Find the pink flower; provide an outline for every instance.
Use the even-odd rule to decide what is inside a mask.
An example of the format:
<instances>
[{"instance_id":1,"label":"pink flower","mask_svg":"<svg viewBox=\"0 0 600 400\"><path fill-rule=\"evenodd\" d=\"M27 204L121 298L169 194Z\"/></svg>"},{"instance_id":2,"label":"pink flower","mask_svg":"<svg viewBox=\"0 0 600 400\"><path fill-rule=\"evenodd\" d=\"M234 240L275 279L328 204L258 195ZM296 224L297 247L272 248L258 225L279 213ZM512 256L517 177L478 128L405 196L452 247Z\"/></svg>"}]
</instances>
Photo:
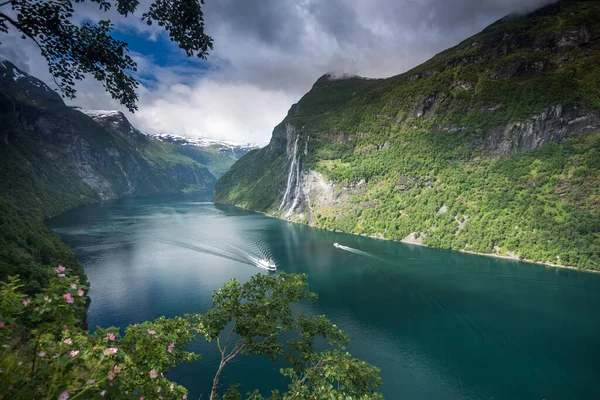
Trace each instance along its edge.
<instances>
[{"instance_id":1,"label":"pink flower","mask_svg":"<svg viewBox=\"0 0 600 400\"><path fill-rule=\"evenodd\" d=\"M158 371L156 369L152 369L149 373L150 378L154 379L158 377Z\"/></svg>"},{"instance_id":2,"label":"pink flower","mask_svg":"<svg viewBox=\"0 0 600 400\"><path fill-rule=\"evenodd\" d=\"M65 400L69 399L70 396L68 392L66 391L63 392L59 395L58 400Z\"/></svg>"},{"instance_id":3,"label":"pink flower","mask_svg":"<svg viewBox=\"0 0 600 400\"><path fill-rule=\"evenodd\" d=\"M115 334L113 333L108 333L108 335L107 335L109 340L112 341L116 340L115 339Z\"/></svg>"},{"instance_id":4,"label":"pink flower","mask_svg":"<svg viewBox=\"0 0 600 400\"><path fill-rule=\"evenodd\" d=\"M63 272L67 269L63 266L61 265L60 264L56 270L58 272Z\"/></svg>"},{"instance_id":5,"label":"pink flower","mask_svg":"<svg viewBox=\"0 0 600 400\"><path fill-rule=\"evenodd\" d=\"M71 304L75 301L70 293L65 293L63 296L64 299L66 303Z\"/></svg>"},{"instance_id":6,"label":"pink flower","mask_svg":"<svg viewBox=\"0 0 600 400\"><path fill-rule=\"evenodd\" d=\"M77 289L77 285L74 283L72 284L71 285L72 290L73 289Z\"/></svg>"},{"instance_id":7,"label":"pink flower","mask_svg":"<svg viewBox=\"0 0 600 400\"><path fill-rule=\"evenodd\" d=\"M109 355L116 354L118 350L117 348L111 347L112 348L105 349L103 353L108 356Z\"/></svg>"},{"instance_id":8,"label":"pink flower","mask_svg":"<svg viewBox=\"0 0 600 400\"><path fill-rule=\"evenodd\" d=\"M70 338L68 338L64 340L64 343L70 345L72 344L72 339Z\"/></svg>"},{"instance_id":9,"label":"pink flower","mask_svg":"<svg viewBox=\"0 0 600 400\"><path fill-rule=\"evenodd\" d=\"M9 390L12 390L13 389L13 385L9 385Z\"/></svg>"},{"instance_id":10,"label":"pink flower","mask_svg":"<svg viewBox=\"0 0 600 400\"><path fill-rule=\"evenodd\" d=\"M79 350L74 350L70 352L71 357L75 357L79 354Z\"/></svg>"},{"instance_id":11,"label":"pink flower","mask_svg":"<svg viewBox=\"0 0 600 400\"><path fill-rule=\"evenodd\" d=\"M26 299L22 301L22 303L25 307L26 306L31 302L31 299Z\"/></svg>"},{"instance_id":12,"label":"pink flower","mask_svg":"<svg viewBox=\"0 0 600 400\"><path fill-rule=\"evenodd\" d=\"M38 353L38 356L42 358L45 357L46 353L47 352L41 351Z\"/></svg>"},{"instance_id":13,"label":"pink flower","mask_svg":"<svg viewBox=\"0 0 600 400\"><path fill-rule=\"evenodd\" d=\"M44 296L44 300L47 302L51 302L52 300L48 297L50 296Z\"/></svg>"},{"instance_id":14,"label":"pink flower","mask_svg":"<svg viewBox=\"0 0 600 400\"><path fill-rule=\"evenodd\" d=\"M100 391L100 395L103 396L104 396L106 392L104 389L101 393Z\"/></svg>"},{"instance_id":15,"label":"pink flower","mask_svg":"<svg viewBox=\"0 0 600 400\"><path fill-rule=\"evenodd\" d=\"M107 375L108 377L108 379L112 381L116 376L115 372L114 372L111 370L109 370Z\"/></svg>"},{"instance_id":16,"label":"pink flower","mask_svg":"<svg viewBox=\"0 0 600 400\"><path fill-rule=\"evenodd\" d=\"M77 292L78 296L81 297L83 296L85 292L83 290L79 289Z\"/></svg>"},{"instance_id":17,"label":"pink flower","mask_svg":"<svg viewBox=\"0 0 600 400\"><path fill-rule=\"evenodd\" d=\"M5 327L5 323L1 321L0 322L0 329Z\"/></svg>"},{"instance_id":18,"label":"pink flower","mask_svg":"<svg viewBox=\"0 0 600 400\"><path fill-rule=\"evenodd\" d=\"M114 370L117 374L121 372L121 367L120 367L117 365L115 365L114 368Z\"/></svg>"},{"instance_id":19,"label":"pink flower","mask_svg":"<svg viewBox=\"0 0 600 400\"><path fill-rule=\"evenodd\" d=\"M67 275L64 274L58 274L58 277L63 278Z\"/></svg>"},{"instance_id":20,"label":"pink flower","mask_svg":"<svg viewBox=\"0 0 600 400\"><path fill-rule=\"evenodd\" d=\"M140 396L140 400L144 400L144 396Z\"/></svg>"},{"instance_id":21,"label":"pink flower","mask_svg":"<svg viewBox=\"0 0 600 400\"><path fill-rule=\"evenodd\" d=\"M63 329L66 330L68 329L67 325L63 325Z\"/></svg>"},{"instance_id":22,"label":"pink flower","mask_svg":"<svg viewBox=\"0 0 600 400\"><path fill-rule=\"evenodd\" d=\"M168 352L171 353L175 346L175 343L173 342L169 344L168 347Z\"/></svg>"},{"instance_id":23,"label":"pink flower","mask_svg":"<svg viewBox=\"0 0 600 400\"><path fill-rule=\"evenodd\" d=\"M153 330L148 329L147 331L149 333L147 334L154 335L157 333Z\"/></svg>"},{"instance_id":24,"label":"pink flower","mask_svg":"<svg viewBox=\"0 0 600 400\"><path fill-rule=\"evenodd\" d=\"M182 399L187 399L187 395L185 393L182 397Z\"/></svg>"}]
</instances>

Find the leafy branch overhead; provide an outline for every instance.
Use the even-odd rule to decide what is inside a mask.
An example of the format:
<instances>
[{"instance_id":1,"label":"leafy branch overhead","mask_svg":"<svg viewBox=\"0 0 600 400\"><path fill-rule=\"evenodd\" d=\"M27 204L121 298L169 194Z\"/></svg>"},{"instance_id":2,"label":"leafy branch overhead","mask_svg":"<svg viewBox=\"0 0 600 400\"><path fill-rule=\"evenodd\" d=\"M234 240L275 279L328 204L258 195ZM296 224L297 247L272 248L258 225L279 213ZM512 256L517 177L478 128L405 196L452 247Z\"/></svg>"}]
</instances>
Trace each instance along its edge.
<instances>
[{"instance_id":1,"label":"leafy branch overhead","mask_svg":"<svg viewBox=\"0 0 600 400\"><path fill-rule=\"evenodd\" d=\"M111 36L114 26L109 20L78 23L74 17L75 12L74 4L82 3L86 0L11 0L0 3L0 32L7 33L12 30L18 30L24 39L32 39L48 62L49 70L64 97L76 98L75 81L81 81L87 73L101 82L114 99L118 100L132 112L136 110L138 83L133 75L137 70L137 65L130 55L126 43ZM204 59L213 47L213 39L205 34L202 7L204 0L156 0L140 16L149 26L155 23L167 31L171 41L178 43L180 48L190 57L194 55ZM139 1L135 0L90 0L98 5L102 11L107 12L114 8L124 18L138 10Z\"/></svg>"}]
</instances>

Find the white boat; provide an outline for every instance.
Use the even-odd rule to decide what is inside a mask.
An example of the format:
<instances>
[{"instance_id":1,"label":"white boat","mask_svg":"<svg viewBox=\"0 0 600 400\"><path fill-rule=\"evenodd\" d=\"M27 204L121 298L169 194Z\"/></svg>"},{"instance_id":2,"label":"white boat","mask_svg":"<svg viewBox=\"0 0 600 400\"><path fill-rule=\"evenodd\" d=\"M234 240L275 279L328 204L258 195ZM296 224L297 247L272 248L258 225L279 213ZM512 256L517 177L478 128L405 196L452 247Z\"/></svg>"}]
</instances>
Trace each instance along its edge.
<instances>
[{"instance_id":1,"label":"white boat","mask_svg":"<svg viewBox=\"0 0 600 400\"><path fill-rule=\"evenodd\" d=\"M274 263L272 259L260 259L258 262L258 267L270 271L276 271L277 269L277 267L275 263Z\"/></svg>"},{"instance_id":2,"label":"white boat","mask_svg":"<svg viewBox=\"0 0 600 400\"><path fill-rule=\"evenodd\" d=\"M339 248L341 247L338 243L334 243L334 247Z\"/></svg>"}]
</instances>

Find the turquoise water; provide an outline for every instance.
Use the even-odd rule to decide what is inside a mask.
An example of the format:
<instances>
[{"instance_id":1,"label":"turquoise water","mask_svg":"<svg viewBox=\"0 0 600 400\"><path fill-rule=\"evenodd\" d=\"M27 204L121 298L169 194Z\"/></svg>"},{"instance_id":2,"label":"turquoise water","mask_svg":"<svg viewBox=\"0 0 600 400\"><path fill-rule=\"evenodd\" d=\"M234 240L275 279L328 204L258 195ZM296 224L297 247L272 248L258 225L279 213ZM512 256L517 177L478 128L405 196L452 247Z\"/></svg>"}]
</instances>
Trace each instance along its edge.
<instances>
[{"instance_id":1,"label":"turquoise water","mask_svg":"<svg viewBox=\"0 0 600 400\"><path fill-rule=\"evenodd\" d=\"M123 326L163 315L171 316L207 310L211 302L211 293L232 277L244 281L261 271L252 263L256 257L272 257L282 271L308 274L310 287L320 295L317 304L303 307L311 312L324 313L351 336L350 352L381 368L384 395L390 399L600 399L600 275L420 247L316 230L227 206L210 204L210 196L194 198L153 198L131 199L85 206L50 220L49 225L71 246L84 266L92 286L89 326ZM262 358L242 358L226 369L223 384L241 383L242 392L256 388L267 394L270 388L286 388L277 366ZM203 356L199 362L179 367L168 376L189 388L192 398L207 398L216 368L217 352L213 346L200 341L191 346ZM335 241L348 248L334 248Z\"/></svg>"}]
</instances>

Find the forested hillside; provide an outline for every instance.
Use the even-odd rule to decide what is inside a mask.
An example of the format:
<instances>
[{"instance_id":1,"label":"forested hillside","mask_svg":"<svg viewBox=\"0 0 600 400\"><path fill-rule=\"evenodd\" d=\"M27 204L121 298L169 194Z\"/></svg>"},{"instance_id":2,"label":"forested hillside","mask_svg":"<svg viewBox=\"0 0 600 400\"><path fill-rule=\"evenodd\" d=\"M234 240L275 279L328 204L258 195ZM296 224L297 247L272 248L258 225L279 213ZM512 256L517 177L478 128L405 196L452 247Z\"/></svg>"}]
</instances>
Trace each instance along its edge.
<instances>
[{"instance_id":1,"label":"forested hillside","mask_svg":"<svg viewBox=\"0 0 600 400\"><path fill-rule=\"evenodd\" d=\"M323 75L275 129L269 147L245 155L215 186L215 200L265 212L318 227L450 249L472 251L590 269L600 269L600 2L563 0L526 15L506 17L477 34L410 71L388 79L371 80L359 77L337 79L331 74Z\"/></svg>"},{"instance_id":2,"label":"forested hillside","mask_svg":"<svg viewBox=\"0 0 600 400\"><path fill-rule=\"evenodd\" d=\"M44 226L43 219L86 203L128 196L186 192L212 189L216 179L210 171L193 157L188 156L182 146L162 142L143 134L132 127L122 114L109 130L86 115L65 105L60 97L42 82L18 69L8 61L2 60L0 64L0 224L0 280L6 280L7 276L19 274L25 283L27 292L35 292L48 282L47 269L41 266L62 264L77 271L84 280L83 270L68 247L61 242L58 236Z\"/></svg>"}]
</instances>

